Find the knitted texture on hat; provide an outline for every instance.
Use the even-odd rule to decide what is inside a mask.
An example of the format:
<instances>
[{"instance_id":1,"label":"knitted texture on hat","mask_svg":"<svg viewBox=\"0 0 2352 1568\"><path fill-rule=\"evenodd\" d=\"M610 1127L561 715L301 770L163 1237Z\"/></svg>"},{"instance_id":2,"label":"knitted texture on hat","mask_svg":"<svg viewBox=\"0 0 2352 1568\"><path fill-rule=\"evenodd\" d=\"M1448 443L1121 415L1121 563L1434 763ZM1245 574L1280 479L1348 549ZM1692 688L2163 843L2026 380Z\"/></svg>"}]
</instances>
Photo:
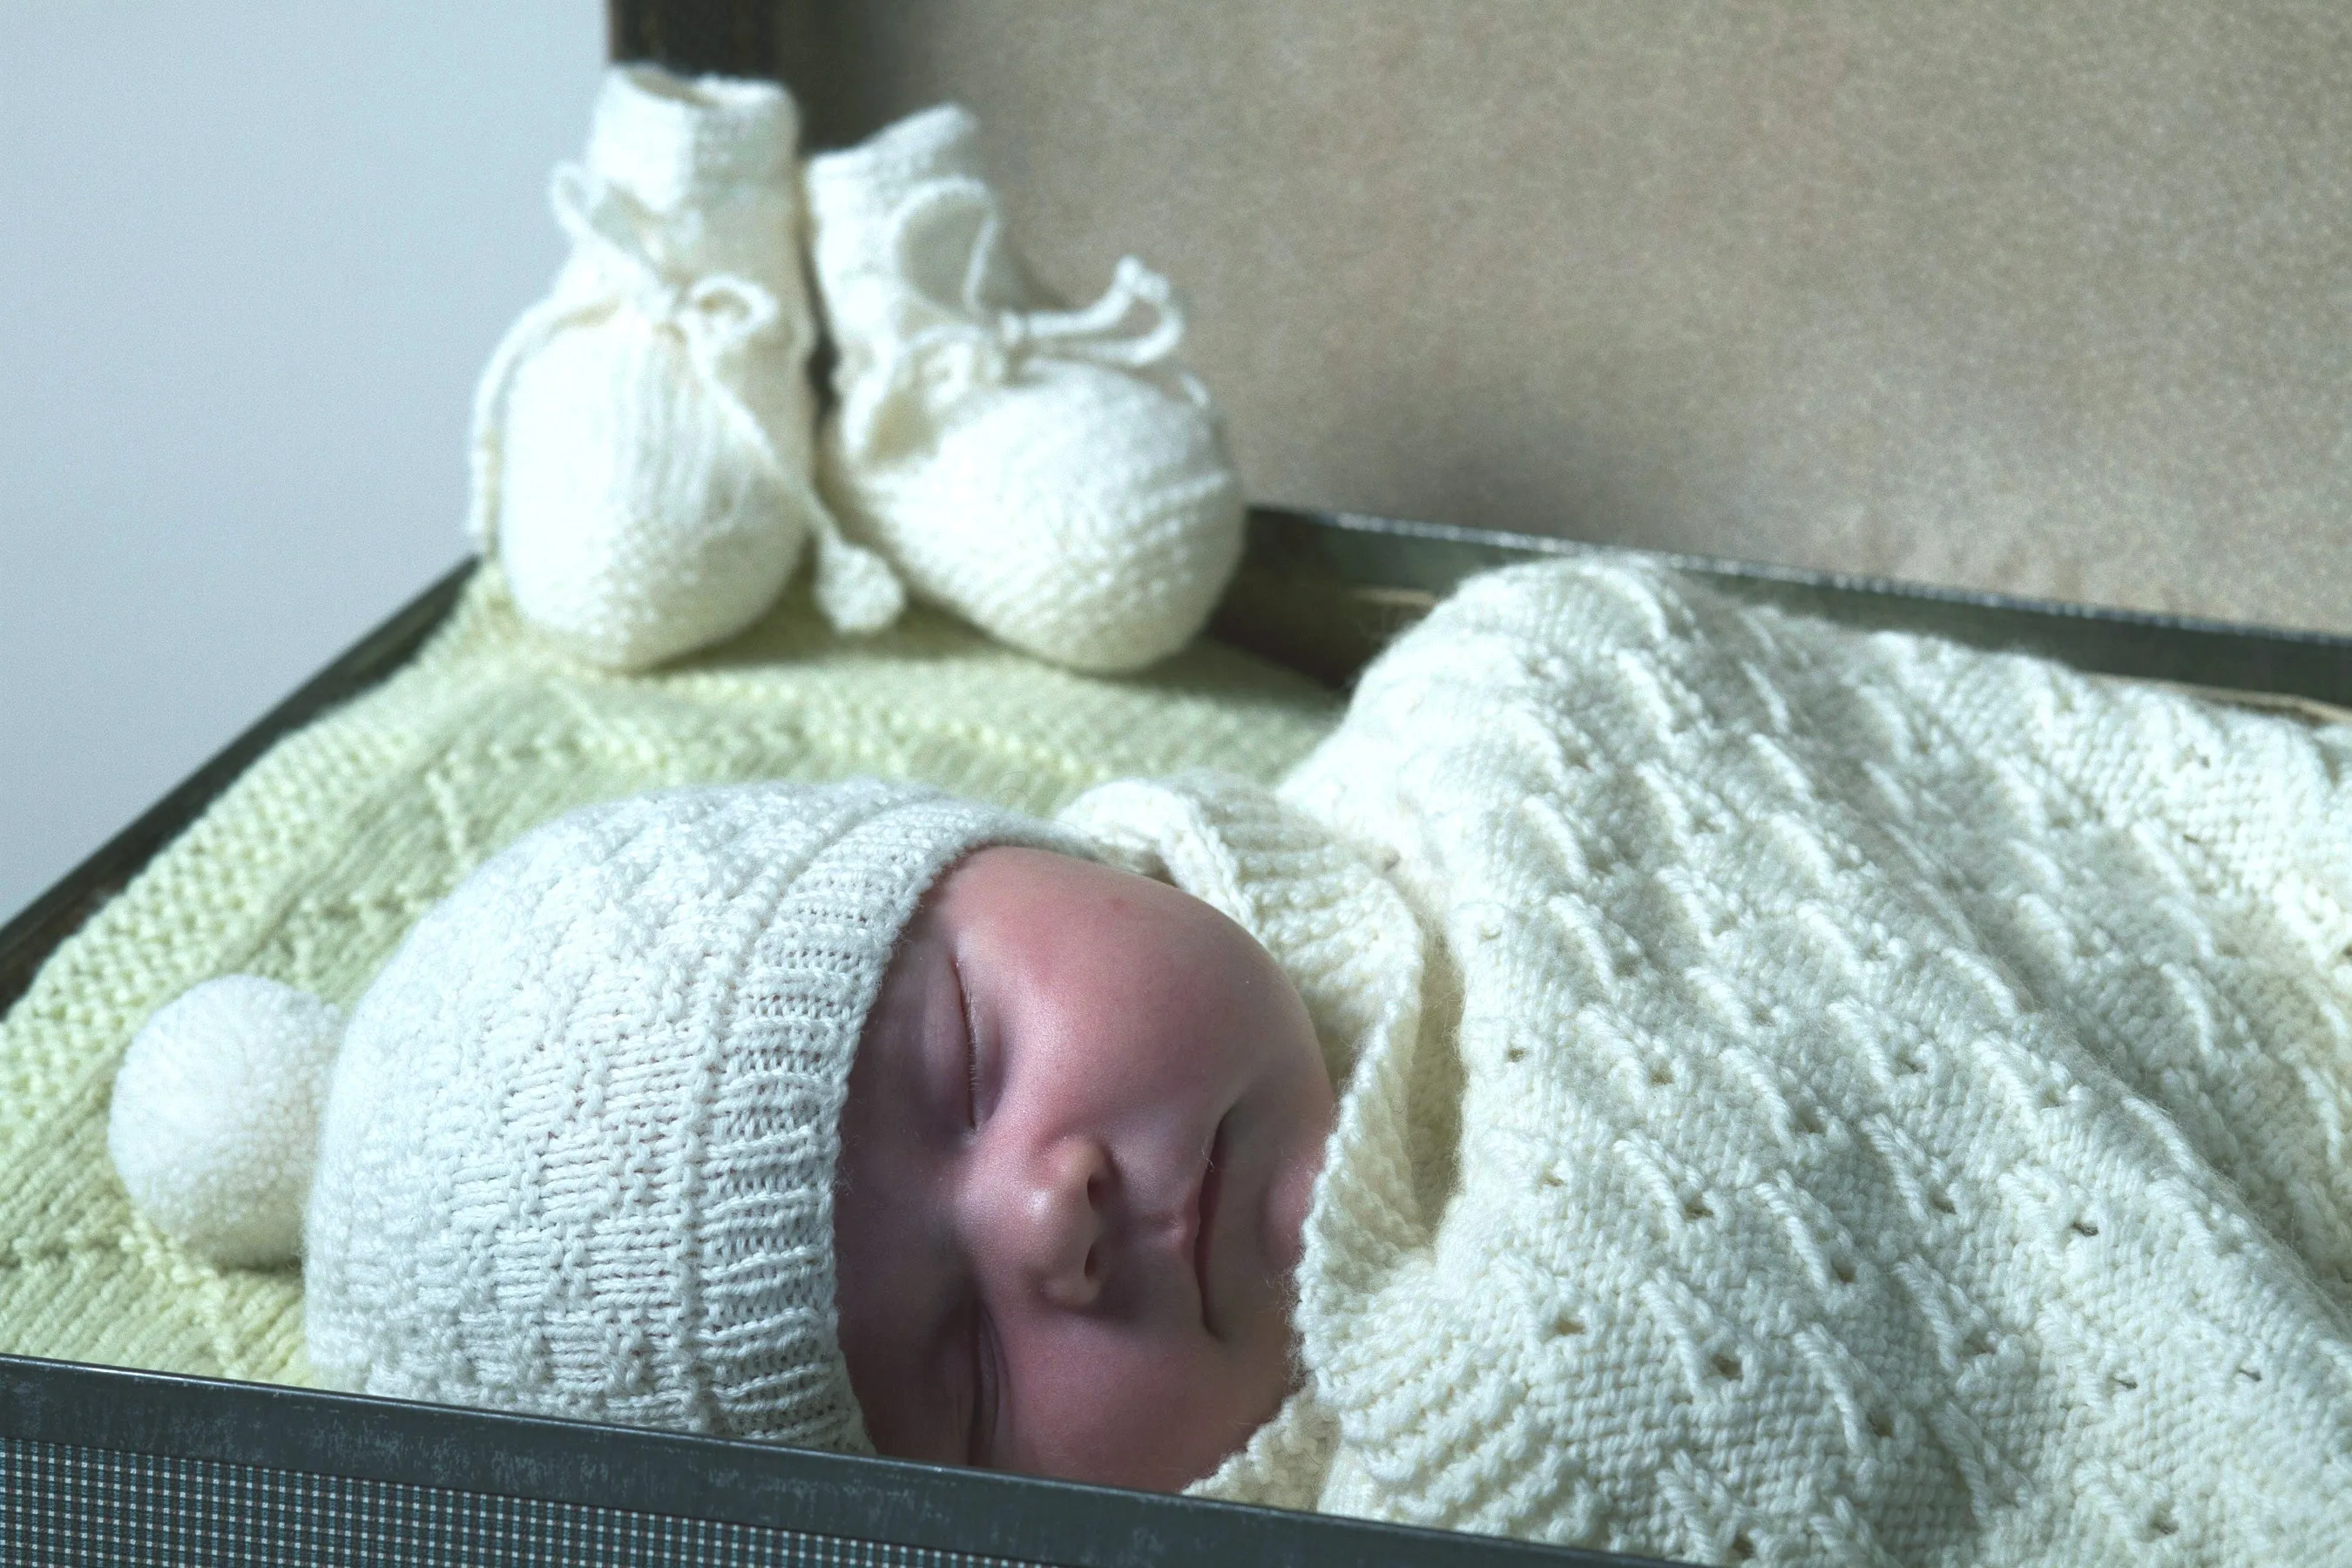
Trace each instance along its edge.
<instances>
[{"instance_id":1,"label":"knitted texture on hat","mask_svg":"<svg viewBox=\"0 0 2352 1568\"><path fill-rule=\"evenodd\" d=\"M1737 604L1671 573L1563 561L1475 579L1365 672L1341 729L1280 788L1279 804L1377 858L1432 935L1420 1031L1366 1045L1314 1204L1297 1311L1307 1389L1204 1489L1214 1494L1696 1561L1765 1563L2347 1563L2352 1468L2352 728L2315 728L1913 636L1868 635ZM1262 882L1251 900L1298 925L1328 895L1297 879Z\"/></svg>"},{"instance_id":2,"label":"knitted texture on hat","mask_svg":"<svg viewBox=\"0 0 2352 1568\"><path fill-rule=\"evenodd\" d=\"M835 1334L831 1194L847 1073L897 936L925 890L952 859L985 842L1076 847L1040 822L906 785L864 781L829 786L772 784L663 793L583 809L536 831L488 863L420 923L353 1011L327 1103L305 1237L305 1311L311 1366L329 1383L374 1394L856 1450L868 1448Z\"/></svg>"},{"instance_id":3,"label":"knitted texture on hat","mask_svg":"<svg viewBox=\"0 0 2352 1568\"><path fill-rule=\"evenodd\" d=\"M616 678L565 658L517 618L493 573L482 574L428 647L391 680L278 743L54 953L0 1027L0 1352L135 1366L193 1375L308 1381L298 1272L216 1267L192 1256L130 1208L105 1149L108 1095L128 1040L152 1013L211 976L245 973L271 977L349 1009L418 920L486 859L537 826L581 805L666 786L777 778L816 781L863 773L908 779L1040 816L1104 779L1208 763L1269 779L1304 754L1338 712L1328 691L1210 642L1185 650L1143 682L1097 680L1038 663L925 608L870 639L835 638L799 589L718 661L686 662L653 675Z\"/></svg>"},{"instance_id":4,"label":"knitted texture on hat","mask_svg":"<svg viewBox=\"0 0 2352 1568\"><path fill-rule=\"evenodd\" d=\"M798 117L791 98L772 81L677 78L654 66L612 68L598 98L585 161L556 169L551 201L573 248L548 296L520 315L490 360L476 397L472 529L479 546L499 556L523 614L576 654L612 668L640 668L737 633L771 605L813 535L818 542L821 599L837 625L868 630L898 613L899 587L877 559L841 542L813 486L814 396L804 369L816 333L799 261L803 220L794 158Z\"/></svg>"},{"instance_id":5,"label":"knitted texture on hat","mask_svg":"<svg viewBox=\"0 0 2352 1568\"><path fill-rule=\"evenodd\" d=\"M1201 384L1172 361L1185 328L1167 283L1131 258L1121 262L1108 291L1085 310L1052 309L1006 240L999 199L981 175L974 120L950 105L908 118L859 147L811 159L806 174L816 277L840 356L834 378L841 404L822 435L819 477L845 529L889 556L913 590L1015 646L1078 668L1137 668L1183 645L1204 622L1240 557L1244 508L1239 485Z\"/></svg>"}]
</instances>

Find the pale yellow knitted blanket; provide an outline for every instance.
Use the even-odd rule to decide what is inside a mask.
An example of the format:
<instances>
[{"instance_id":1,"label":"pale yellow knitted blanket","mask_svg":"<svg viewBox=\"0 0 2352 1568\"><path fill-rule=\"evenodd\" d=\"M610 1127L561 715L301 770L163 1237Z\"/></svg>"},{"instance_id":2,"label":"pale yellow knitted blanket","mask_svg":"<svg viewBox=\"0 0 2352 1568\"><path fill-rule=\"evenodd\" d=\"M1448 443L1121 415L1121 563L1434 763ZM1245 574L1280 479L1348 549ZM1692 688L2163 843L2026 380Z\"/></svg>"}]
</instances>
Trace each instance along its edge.
<instances>
[{"instance_id":1,"label":"pale yellow knitted blanket","mask_svg":"<svg viewBox=\"0 0 2352 1568\"><path fill-rule=\"evenodd\" d=\"M1206 763L1269 780L1300 759L1337 718L1338 701L1319 687L1205 643L1136 679L1079 677L1011 652L946 619L919 612L870 640L834 638L799 593L751 633L703 658L649 677L614 677L566 660L534 640L486 573L417 659L383 687L282 742L51 959L0 1033L0 1351L235 1378L302 1382L299 1274L209 1268L188 1258L132 1214L103 1152L109 1089L129 1037L152 1010L203 978L228 973L265 974L349 1004L416 917L489 853L536 823L582 804L665 785L762 778L906 777L1045 815L1104 779Z\"/></svg>"}]
</instances>

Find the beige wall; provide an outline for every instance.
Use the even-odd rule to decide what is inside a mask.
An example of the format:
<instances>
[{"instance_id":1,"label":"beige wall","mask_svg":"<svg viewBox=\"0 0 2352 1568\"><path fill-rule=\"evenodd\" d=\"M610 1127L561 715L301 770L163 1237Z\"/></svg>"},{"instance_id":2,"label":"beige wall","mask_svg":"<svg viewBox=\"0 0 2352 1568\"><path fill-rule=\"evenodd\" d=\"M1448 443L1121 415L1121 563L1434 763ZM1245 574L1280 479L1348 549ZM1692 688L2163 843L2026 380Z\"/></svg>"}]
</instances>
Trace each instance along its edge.
<instances>
[{"instance_id":1,"label":"beige wall","mask_svg":"<svg viewBox=\"0 0 2352 1568\"><path fill-rule=\"evenodd\" d=\"M1022 241L1043 274L1074 297L1091 297L1127 249L1173 276L1194 310L1193 361L1221 397L1254 496L2352 632L2352 7L2340 0L1697 5L1634 0L1172 0L1085 5L1070 0L784 0L785 67L820 137L852 138L908 110L954 96L982 114Z\"/></svg>"}]
</instances>

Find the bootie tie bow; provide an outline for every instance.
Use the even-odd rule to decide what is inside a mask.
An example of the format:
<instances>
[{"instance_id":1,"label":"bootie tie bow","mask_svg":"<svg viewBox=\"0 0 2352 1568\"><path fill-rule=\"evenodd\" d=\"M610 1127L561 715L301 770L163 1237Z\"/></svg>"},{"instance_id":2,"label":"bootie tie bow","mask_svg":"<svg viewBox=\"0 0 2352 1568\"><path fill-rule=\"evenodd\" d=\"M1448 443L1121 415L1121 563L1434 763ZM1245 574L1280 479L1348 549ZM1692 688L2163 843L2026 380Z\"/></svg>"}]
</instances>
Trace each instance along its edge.
<instances>
[{"instance_id":1,"label":"bootie tie bow","mask_svg":"<svg viewBox=\"0 0 2352 1568\"><path fill-rule=\"evenodd\" d=\"M698 278L667 269L656 254L658 240L655 217L625 192L581 165L566 164L555 172L550 200L559 225L614 293L652 324L675 330L682 337L698 369L715 386L727 387L733 374L735 353L747 343L785 327L780 304L768 288L738 274L714 274ZM585 296L576 302L548 300L548 332L611 308L605 300ZM785 354L803 356L814 346L813 324L803 310L789 324L791 339L777 345ZM738 396L732 405L755 429L756 422Z\"/></svg>"},{"instance_id":2,"label":"bootie tie bow","mask_svg":"<svg viewBox=\"0 0 2352 1568\"><path fill-rule=\"evenodd\" d=\"M688 83L649 66L613 71L600 98L587 162L557 169L550 200L573 249L549 296L523 312L493 355L475 400L473 532L480 548L499 559L520 610L572 652L608 668L639 668L732 635L768 609L814 537L820 605L844 630L870 630L896 617L904 595L896 576L874 553L843 540L812 483L814 400L804 365L817 336L797 258L801 213L793 155L798 117L774 83L708 79Z\"/></svg>"},{"instance_id":3,"label":"bootie tie bow","mask_svg":"<svg viewBox=\"0 0 2352 1568\"><path fill-rule=\"evenodd\" d=\"M950 178L919 188L890 216L888 247L903 287L884 284L868 310L889 318L891 331L861 340L871 363L844 362L837 379L849 390L840 413L844 451L861 461L880 460L893 449L895 416L906 416L896 434L900 440L924 438L927 406L954 403L982 386L1002 386L1019 379L1034 358L1061 358L1132 373L1165 371L1152 379L1205 411L1210 400L1196 378L1170 363L1183 339L1186 323L1167 281L1133 257L1122 258L1105 294L1085 310L1019 310L993 305L991 272L1004 258L1002 217L992 192L977 179ZM961 249L964 254L952 291L942 291L929 276ZM862 301L844 300L844 314L858 316ZM869 279L851 280L849 290L875 289ZM1139 333L1126 331L1139 313L1147 323Z\"/></svg>"},{"instance_id":4,"label":"bootie tie bow","mask_svg":"<svg viewBox=\"0 0 2352 1568\"><path fill-rule=\"evenodd\" d=\"M950 608L1004 641L1078 669L1134 669L1181 647L1203 623L1240 554L1243 506L1238 481L1200 384L1173 361L1185 324L1165 281L1132 258L1121 263L1107 293L1085 310L1060 310L1034 284L1005 236L1000 200L978 172L975 121L948 105L904 120L859 147L811 160L806 174L816 278L840 357L834 377L840 405L819 437L819 483L847 534L889 558L914 594Z\"/></svg>"}]
</instances>

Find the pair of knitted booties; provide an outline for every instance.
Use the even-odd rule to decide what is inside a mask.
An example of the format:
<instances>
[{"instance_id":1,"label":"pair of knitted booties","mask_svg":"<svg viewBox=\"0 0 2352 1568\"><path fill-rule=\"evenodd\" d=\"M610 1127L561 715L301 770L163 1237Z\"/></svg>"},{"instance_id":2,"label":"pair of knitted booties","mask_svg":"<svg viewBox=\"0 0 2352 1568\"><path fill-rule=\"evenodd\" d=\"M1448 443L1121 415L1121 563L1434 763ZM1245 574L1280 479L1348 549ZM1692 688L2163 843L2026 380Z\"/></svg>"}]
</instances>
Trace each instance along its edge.
<instances>
[{"instance_id":1,"label":"pair of knitted booties","mask_svg":"<svg viewBox=\"0 0 2352 1568\"><path fill-rule=\"evenodd\" d=\"M525 616L578 656L611 668L640 669L734 635L768 609L813 544L817 604L838 629L870 632L893 621L909 591L1036 655L1084 670L1130 670L1180 647L1203 622L1240 554L1243 500L1204 391L1172 358L1184 326L1164 280L1129 258L1102 299L1083 310L1052 309L1007 242L999 199L979 173L974 119L954 105L917 113L852 150L797 160L798 111L779 85L627 66L607 73L583 163L558 167L551 203L574 247L548 296L520 316L490 361L475 404L472 531ZM834 407L820 426L807 362L820 337L803 271L812 272L836 352Z\"/></svg>"}]
</instances>

